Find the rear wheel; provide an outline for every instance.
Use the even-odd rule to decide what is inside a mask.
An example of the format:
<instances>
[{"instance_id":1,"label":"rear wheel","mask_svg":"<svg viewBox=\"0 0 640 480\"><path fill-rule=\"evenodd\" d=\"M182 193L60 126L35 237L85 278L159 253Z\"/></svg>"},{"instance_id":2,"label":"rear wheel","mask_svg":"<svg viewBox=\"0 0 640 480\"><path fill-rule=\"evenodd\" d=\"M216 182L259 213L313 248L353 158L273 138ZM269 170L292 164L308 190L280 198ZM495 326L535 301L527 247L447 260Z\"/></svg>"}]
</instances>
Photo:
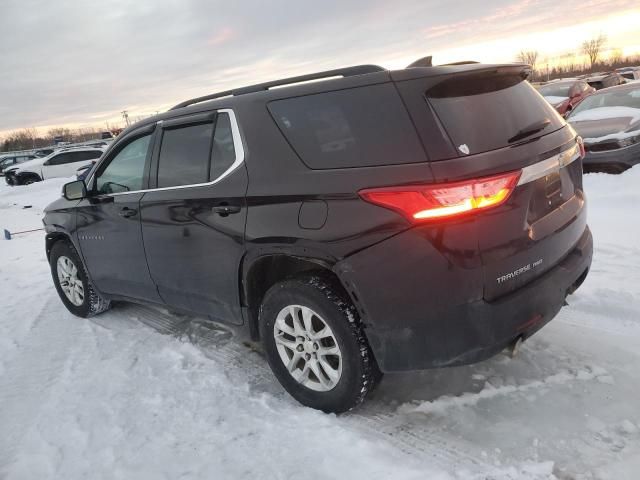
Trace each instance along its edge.
<instances>
[{"instance_id":1,"label":"rear wheel","mask_svg":"<svg viewBox=\"0 0 640 480\"><path fill-rule=\"evenodd\" d=\"M351 409L363 401L365 397L375 386L381 376L364 334L355 308L347 296L329 280L320 275L312 275L278 283L267 292L260 310L260 322L261 334L270 366L276 376L287 392L304 405L328 412L340 413Z\"/></svg>"},{"instance_id":2,"label":"rear wheel","mask_svg":"<svg viewBox=\"0 0 640 480\"><path fill-rule=\"evenodd\" d=\"M66 241L58 241L53 246L50 253L50 266L54 284L63 303L70 312L77 316L86 318L101 313L109 308L110 302L102 297L95 289L90 282L83 265L74 247Z\"/></svg>"}]
</instances>

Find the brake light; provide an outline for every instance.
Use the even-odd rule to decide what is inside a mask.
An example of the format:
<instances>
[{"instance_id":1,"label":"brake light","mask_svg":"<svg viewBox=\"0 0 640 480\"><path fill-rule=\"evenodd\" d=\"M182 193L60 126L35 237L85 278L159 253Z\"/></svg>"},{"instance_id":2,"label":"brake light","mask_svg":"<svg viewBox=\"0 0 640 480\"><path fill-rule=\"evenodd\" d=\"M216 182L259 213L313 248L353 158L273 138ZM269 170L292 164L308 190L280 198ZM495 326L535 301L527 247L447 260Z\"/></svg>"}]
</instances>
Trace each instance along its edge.
<instances>
[{"instance_id":1,"label":"brake light","mask_svg":"<svg viewBox=\"0 0 640 480\"><path fill-rule=\"evenodd\" d=\"M586 152L583 139L581 138L583 137L578 136L576 139L578 146L579 146L580 154L581 159L584 159L586 155Z\"/></svg>"},{"instance_id":2,"label":"brake light","mask_svg":"<svg viewBox=\"0 0 640 480\"><path fill-rule=\"evenodd\" d=\"M364 200L377 205L397 211L414 223L431 220L454 217L478 210L484 210L501 205L509 198L516 186L521 173L517 171L495 176L452 183L395 187L374 188L362 190L358 193Z\"/></svg>"}]
</instances>

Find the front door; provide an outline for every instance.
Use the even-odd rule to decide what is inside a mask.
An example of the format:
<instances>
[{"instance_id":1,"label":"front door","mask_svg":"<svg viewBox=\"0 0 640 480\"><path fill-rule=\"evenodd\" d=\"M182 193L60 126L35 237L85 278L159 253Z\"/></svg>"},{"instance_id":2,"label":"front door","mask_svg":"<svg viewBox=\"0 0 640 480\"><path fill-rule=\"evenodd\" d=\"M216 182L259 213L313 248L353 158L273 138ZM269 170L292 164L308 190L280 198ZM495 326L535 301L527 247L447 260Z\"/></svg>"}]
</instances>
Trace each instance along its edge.
<instances>
[{"instance_id":1,"label":"front door","mask_svg":"<svg viewBox=\"0 0 640 480\"><path fill-rule=\"evenodd\" d=\"M161 302L154 284L150 277L145 256L140 226L140 201L145 194L142 190L146 187L153 133L148 131L134 132L121 141L98 168L88 185L88 197L80 202L77 208L77 231L80 248L91 278L98 290L107 294L118 295L130 298Z\"/></svg>"},{"instance_id":2,"label":"front door","mask_svg":"<svg viewBox=\"0 0 640 480\"><path fill-rule=\"evenodd\" d=\"M248 179L243 163L244 153L233 112L221 111L216 114L200 115L164 123L158 132L150 183L156 187L145 194L140 205L143 238L151 275L163 300L170 305L233 323L241 323L238 276L239 266L244 250L244 229L246 217L245 195Z\"/></svg>"}]
</instances>

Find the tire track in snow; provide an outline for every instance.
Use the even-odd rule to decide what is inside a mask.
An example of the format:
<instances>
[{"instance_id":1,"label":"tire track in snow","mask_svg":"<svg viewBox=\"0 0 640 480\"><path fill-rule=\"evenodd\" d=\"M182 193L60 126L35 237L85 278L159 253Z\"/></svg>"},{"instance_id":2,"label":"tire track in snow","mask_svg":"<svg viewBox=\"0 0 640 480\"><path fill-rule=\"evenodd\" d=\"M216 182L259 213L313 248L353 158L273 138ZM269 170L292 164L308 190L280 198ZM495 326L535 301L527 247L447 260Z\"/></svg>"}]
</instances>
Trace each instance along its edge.
<instances>
[{"instance_id":1,"label":"tire track in snow","mask_svg":"<svg viewBox=\"0 0 640 480\"><path fill-rule=\"evenodd\" d=\"M118 307L122 314L129 316L161 333L188 340L197 347L209 358L216 360L226 367L228 375L242 381L246 381L253 387L281 397L293 403L273 376L265 358L254 350L237 341L232 333L210 321L174 315L163 310L149 306L126 304ZM394 412L380 412L381 404L374 402L361 406L356 412L340 417L345 423L369 437L376 438L389 443L405 453L427 459L429 463L446 471L463 470L488 473L494 471L495 467L479 455L475 456L464 451L459 447L459 439L448 439L441 431L430 429L428 425L407 424Z\"/></svg>"}]
</instances>

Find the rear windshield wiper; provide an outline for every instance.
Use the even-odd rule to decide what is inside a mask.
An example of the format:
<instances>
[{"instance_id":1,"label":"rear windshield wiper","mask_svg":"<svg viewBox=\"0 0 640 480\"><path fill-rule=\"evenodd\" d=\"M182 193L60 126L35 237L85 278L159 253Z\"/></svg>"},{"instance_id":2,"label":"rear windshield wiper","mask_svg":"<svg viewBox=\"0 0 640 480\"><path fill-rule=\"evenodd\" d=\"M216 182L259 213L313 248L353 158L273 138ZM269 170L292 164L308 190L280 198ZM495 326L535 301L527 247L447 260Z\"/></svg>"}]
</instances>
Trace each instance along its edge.
<instances>
[{"instance_id":1,"label":"rear windshield wiper","mask_svg":"<svg viewBox=\"0 0 640 480\"><path fill-rule=\"evenodd\" d=\"M545 119L540 121L535 122L528 126L522 129L512 137L508 139L508 143L512 143L517 141L528 137L543 130L552 123L549 119Z\"/></svg>"}]
</instances>

